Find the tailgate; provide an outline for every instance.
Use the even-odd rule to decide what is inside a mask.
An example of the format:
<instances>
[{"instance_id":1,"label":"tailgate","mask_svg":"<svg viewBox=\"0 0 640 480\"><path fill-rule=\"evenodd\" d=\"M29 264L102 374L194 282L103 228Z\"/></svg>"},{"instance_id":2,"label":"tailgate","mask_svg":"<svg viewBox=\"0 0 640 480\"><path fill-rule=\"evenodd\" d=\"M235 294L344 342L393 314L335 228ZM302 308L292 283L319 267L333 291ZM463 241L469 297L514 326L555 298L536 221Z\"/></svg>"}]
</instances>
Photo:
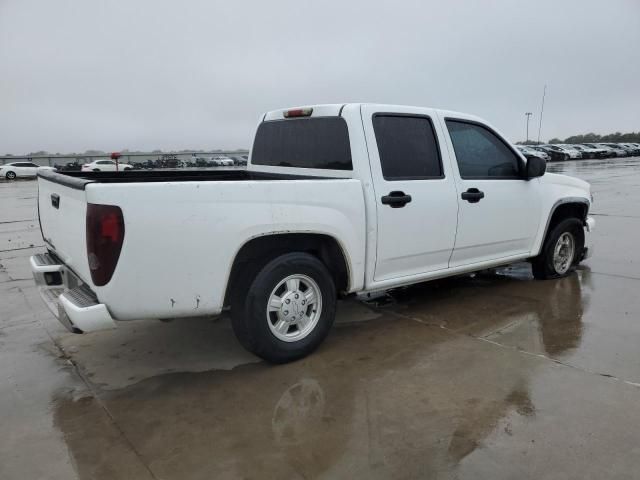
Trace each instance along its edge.
<instances>
[{"instance_id":1,"label":"tailgate","mask_svg":"<svg viewBox=\"0 0 640 480\"><path fill-rule=\"evenodd\" d=\"M91 277L88 264L86 245L86 193L84 188L76 188L55 180L57 176L64 177L58 173L55 177L50 175L38 177L38 205L42 234L45 241L58 257L84 281L90 285Z\"/></svg>"}]
</instances>

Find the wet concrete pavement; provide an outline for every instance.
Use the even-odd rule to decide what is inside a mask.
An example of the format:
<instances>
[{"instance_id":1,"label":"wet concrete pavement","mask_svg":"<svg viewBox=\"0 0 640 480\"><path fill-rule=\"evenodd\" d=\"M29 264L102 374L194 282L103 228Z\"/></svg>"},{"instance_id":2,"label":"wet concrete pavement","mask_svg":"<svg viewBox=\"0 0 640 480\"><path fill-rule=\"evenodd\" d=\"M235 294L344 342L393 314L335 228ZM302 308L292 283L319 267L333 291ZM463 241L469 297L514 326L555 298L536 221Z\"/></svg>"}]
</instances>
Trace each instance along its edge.
<instances>
[{"instance_id":1,"label":"wet concrete pavement","mask_svg":"<svg viewBox=\"0 0 640 480\"><path fill-rule=\"evenodd\" d=\"M640 477L640 267L640 159L554 163L549 168L589 180L594 186L597 229L591 236L595 254L574 275L558 281L534 282L526 264L481 274L425 284L399 291L370 305L348 300L340 305L337 326L318 352L301 362L273 367L244 352L234 338L227 318L184 319L167 323L144 321L121 324L117 330L79 336L66 333L41 303L29 274L28 256L42 249L35 209L35 182L0 183L0 479L422 478L496 479L633 478Z\"/></svg>"}]
</instances>

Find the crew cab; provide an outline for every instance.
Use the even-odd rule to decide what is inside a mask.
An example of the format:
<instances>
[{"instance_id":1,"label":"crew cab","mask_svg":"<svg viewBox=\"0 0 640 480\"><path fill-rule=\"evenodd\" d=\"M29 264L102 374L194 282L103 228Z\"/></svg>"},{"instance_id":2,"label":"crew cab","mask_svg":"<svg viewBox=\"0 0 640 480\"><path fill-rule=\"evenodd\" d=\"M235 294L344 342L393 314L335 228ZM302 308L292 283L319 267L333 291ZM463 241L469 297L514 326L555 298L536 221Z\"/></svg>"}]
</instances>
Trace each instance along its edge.
<instances>
[{"instance_id":1,"label":"crew cab","mask_svg":"<svg viewBox=\"0 0 640 480\"><path fill-rule=\"evenodd\" d=\"M370 104L339 104L284 109L268 112L259 121L247 170L130 171L118 172L39 172L39 215L47 252L31 257L31 266L45 302L67 328L79 333L117 326L118 322L147 318L165 319L219 314L230 308L233 329L244 347L265 359L278 364L310 354L326 337L334 320L337 297L358 294L365 297L393 288L529 260L535 279L564 277L586 256L585 235L595 224L588 214L591 203L590 184L578 179L545 172L546 162L538 157L527 159L488 123L473 115L427 108Z\"/></svg>"}]
</instances>

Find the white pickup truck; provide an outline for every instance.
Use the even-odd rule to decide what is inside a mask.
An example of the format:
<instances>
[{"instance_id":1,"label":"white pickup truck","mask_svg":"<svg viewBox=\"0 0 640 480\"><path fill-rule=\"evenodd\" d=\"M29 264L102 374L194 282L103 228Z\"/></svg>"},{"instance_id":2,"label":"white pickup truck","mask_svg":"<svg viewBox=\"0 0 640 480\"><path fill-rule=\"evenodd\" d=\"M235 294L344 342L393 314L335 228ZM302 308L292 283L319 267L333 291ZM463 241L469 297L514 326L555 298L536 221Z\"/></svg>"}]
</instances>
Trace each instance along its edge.
<instances>
[{"instance_id":1,"label":"white pickup truck","mask_svg":"<svg viewBox=\"0 0 640 480\"><path fill-rule=\"evenodd\" d=\"M63 324L76 333L116 326L117 321L214 315L230 307L234 331L245 348L271 362L285 362L306 356L322 342L332 326L338 296L374 293L411 284L529 260L536 279L563 277L586 256L585 235L595 224L588 214L591 202L590 185L578 179L544 172L547 164L540 158L527 159L486 122L467 114L425 108L369 104L316 105L265 113L258 126L247 170L213 171L39 172L39 211L42 234L49 252L31 257L31 267L44 299Z\"/></svg>"}]
</instances>

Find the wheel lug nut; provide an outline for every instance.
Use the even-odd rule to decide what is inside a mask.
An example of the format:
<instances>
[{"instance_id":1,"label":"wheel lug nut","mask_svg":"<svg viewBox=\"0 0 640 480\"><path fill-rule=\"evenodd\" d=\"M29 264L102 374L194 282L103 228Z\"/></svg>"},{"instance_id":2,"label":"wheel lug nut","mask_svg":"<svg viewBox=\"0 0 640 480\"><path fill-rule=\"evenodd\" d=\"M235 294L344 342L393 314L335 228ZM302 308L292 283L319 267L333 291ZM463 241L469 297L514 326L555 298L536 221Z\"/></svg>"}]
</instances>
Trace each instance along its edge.
<instances>
[{"instance_id":1,"label":"wheel lug nut","mask_svg":"<svg viewBox=\"0 0 640 480\"><path fill-rule=\"evenodd\" d=\"M288 299L284 302L287 304L290 304L290 299Z\"/></svg>"},{"instance_id":2,"label":"wheel lug nut","mask_svg":"<svg viewBox=\"0 0 640 480\"><path fill-rule=\"evenodd\" d=\"M295 294L295 299L298 299L299 297L299 295L297 294Z\"/></svg>"},{"instance_id":3,"label":"wheel lug nut","mask_svg":"<svg viewBox=\"0 0 640 480\"><path fill-rule=\"evenodd\" d=\"M306 303L306 301L304 300L302 300L302 305L305 305Z\"/></svg>"},{"instance_id":4,"label":"wheel lug nut","mask_svg":"<svg viewBox=\"0 0 640 480\"><path fill-rule=\"evenodd\" d=\"M286 310L284 311L284 315L288 315L289 312Z\"/></svg>"}]
</instances>

